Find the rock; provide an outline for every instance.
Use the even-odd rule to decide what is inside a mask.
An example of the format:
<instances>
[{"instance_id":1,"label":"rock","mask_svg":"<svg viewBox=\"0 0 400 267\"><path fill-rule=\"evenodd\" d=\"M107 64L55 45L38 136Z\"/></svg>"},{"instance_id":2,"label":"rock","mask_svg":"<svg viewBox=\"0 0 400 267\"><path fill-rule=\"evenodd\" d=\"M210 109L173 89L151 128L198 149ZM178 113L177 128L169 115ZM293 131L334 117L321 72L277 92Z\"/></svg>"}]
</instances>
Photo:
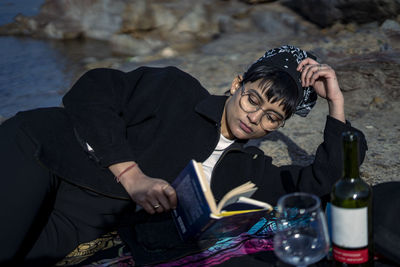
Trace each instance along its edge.
<instances>
[{"instance_id":1,"label":"rock","mask_svg":"<svg viewBox=\"0 0 400 267\"><path fill-rule=\"evenodd\" d=\"M95 0L91 1L69 0L52 1L46 0L37 16L31 18L19 16L14 23L0 27L0 34L17 34L56 39L90 38L100 40L110 41L117 52L138 55L152 53L161 46L169 45L174 48L189 49L197 46L203 42L210 40L219 34L219 28L218 21L214 15L213 1L203 0L194 2L188 1L168 1L156 0L152 1L138 0L127 1L123 0Z\"/></svg>"},{"instance_id":2,"label":"rock","mask_svg":"<svg viewBox=\"0 0 400 267\"><path fill-rule=\"evenodd\" d=\"M165 44L163 41L147 37L143 38L135 38L134 36L126 34L117 34L111 37L110 43L113 51L118 53L132 55L138 55L140 56L149 54L154 53L154 51L162 48Z\"/></svg>"},{"instance_id":3,"label":"rock","mask_svg":"<svg viewBox=\"0 0 400 267\"><path fill-rule=\"evenodd\" d=\"M0 26L0 35L31 35L35 32L36 32L38 28L38 24L34 19L28 18L20 14L18 14L14 19L15 21L11 23L6 24L2 26Z\"/></svg>"},{"instance_id":4,"label":"rock","mask_svg":"<svg viewBox=\"0 0 400 267\"><path fill-rule=\"evenodd\" d=\"M186 8L177 6L176 3L167 5L165 3L159 2L161 3L152 3L151 10L152 8L152 15L154 19L154 26L162 33L166 33L172 30L178 22L181 17L183 17L186 10Z\"/></svg>"},{"instance_id":5,"label":"rock","mask_svg":"<svg viewBox=\"0 0 400 267\"><path fill-rule=\"evenodd\" d=\"M76 30L81 31L83 36L100 40L108 40L113 34L121 28L122 20L122 15L125 5L122 1L100 0L91 1L65 0L56 1L46 0L45 4L43 5L37 18L37 19L45 21L57 22L57 28L61 30L75 28Z\"/></svg>"},{"instance_id":6,"label":"rock","mask_svg":"<svg viewBox=\"0 0 400 267\"><path fill-rule=\"evenodd\" d=\"M374 108L383 109L386 107L386 102L382 97L377 96L373 97L373 98L369 104L369 108L372 109Z\"/></svg>"},{"instance_id":7,"label":"rock","mask_svg":"<svg viewBox=\"0 0 400 267\"><path fill-rule=\"evenodd\" d=\"M25 17L23 15L19 14L14 18L14 19L16 23L23 25L22 28L24 28L30 32L33 32L37 30L38 28L38 23L34 19Z\"/></svg>"},{"instance_id":8,"label":"rock","mask_svg":"<svg viewBox=\"0 0 400 267\"><path fill-rule=\"evenodd\" d=\"M154 15L150 5L150 1L142 0L137 0L133 2L128 2L122 13L122 25L120 31L126 34L133 33L144 32L152 30L156 27L154 20Z\"/></svg>"},{"instance_id":9,"label":"rock","mask_svg":"<svg viewBox=\"0 0 400 267\"><path fill-rule=\"evenodd\" d=\"M120 66L120 62L119 64L118 60L111 58L107 59L97 61L89 62L86 64L85 65L85 69L90 70L90 69L99 68L119 68Z\"/></svg>"},{"instance_id":10,"label":"rock","mask_svg":"<svg viewBox=\"0 0 400 267\"><path fill-rule=\"evenodd\" d=\"M353 22L361 24L373 21L384 21L385 19L394 18L400 13L400 1L395 0L284 0L283 4L288 6L299 12L301 14L306 18L322 27L327 27L332 25L336 22L348 23Z\"/></svg>"},{"instance_id":11,"label":"rock","mask_svg":"<svg viewBox=\"0 0 400 267\"><path fill-rule=\"evenodd\" d=\"M342 90L346 92L356 90L362 90L358 93L360 97L360 100L365 93L373 94L375 89L379 87L379 94L375 99L377 104L382 99L400 100L400 82L397 77L400 77L400 66L399 53L383 53L379 54L365 55L352 57L341 61L341 63L335 66L337 74Z\"/></svg>"},{"instance_id":12,"label":"rock","mask_svg":"<svg viewBox=\"0 0 400 267\"><path fill-rule=\"evenodd\" d=\"M188 11L179 21L175 26L171 33L177 36L184 34L188 34L196 38L206 40L210 40L213 36L218 33L218 25L211 14L211 10L205 5L200 2L191 7Z\"/></svg>"},{"instance_id":13,"label":"rock","mask_svg":"<svg viewBox=\"0 0 400 267\"><path fill-rule=\"evenodd\" d=\"M397 21L388 19L380 26L380 29L386 33L384 34L393 35L400 35L400 25Z\"/></svg>"},{"instance_id":14,"label":"rock","mask_svg":"<svg viewBox=\"0 0 400 267\"><path fill-rule=\"evenodd\" d=\"M255 27L251 20L250 14L253 9L252 7L242 2L236 1L230 1L229 4L222 2L216 2L219 4L214 6L214 19L217 21L220 33L234 33L246 31L252 31L252 27Z\"/></svg>"},{"instance_id":15,"label":"rock","mask_svg":"<svg viewBox=\"0 0 400 267\"><path fill-rule=\"evenodd\" d=\"M54 39L63 39L64 33L65 32L56 27L55 23L50 22L41 30L43 30L43 34L47 35L45 36Z\"/></svg>"},{"instance_id":16,"label":"rock","mask_svg":"<svg viewBox=\"0 0 400 267\"><path fill-rule=\"evenodd\" d=\"M255 8L250 12L249 16L251 17L253 24L257 27L263 32L270 35L277 37L285 35L287 36L292 35L303 35L307 34L308 29L313 26L305 24L301 17L294 13L289 11L285 8L277 5L269 5L267 6L262 6Z\"/></svg>"},{"instance_id":17,"label":"rock","mask_svg":"<svg viewBox=\"0 0 400 267\"><path fill-rule=\"evenodd\" d=\"M370 178L370 174L367 172L360 172L360 177L364 178L362 179L366 179Z\"/></svg>"},{"instance_id":18,"label":"rock","mask_svg":"<svg viewBox=\"0 0 400 267\"><path fill-rule=\"evenodd\" d=\"M178 55L178 52L172 48L171 47L167 47L165 48L160 51L160 55L164 58L169 58L174 57Z\"/></svg>"}]
</instances>

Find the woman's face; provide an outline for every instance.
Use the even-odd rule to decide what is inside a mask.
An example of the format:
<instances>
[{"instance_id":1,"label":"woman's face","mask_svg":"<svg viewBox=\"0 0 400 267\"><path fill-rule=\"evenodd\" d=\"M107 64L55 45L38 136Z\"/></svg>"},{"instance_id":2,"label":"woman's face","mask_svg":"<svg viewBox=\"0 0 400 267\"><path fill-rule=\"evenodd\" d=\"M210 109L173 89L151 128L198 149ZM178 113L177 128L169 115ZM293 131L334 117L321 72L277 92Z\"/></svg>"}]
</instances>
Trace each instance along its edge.
<instances>
[{"instance_id":1,"label":"woman's face","mask_svg":"<svg viewBox=\"0 0 400 267\"><path fill-rule=\"evenodd\" d=\"M265 130L261 125L261 117L267 113L272 116L272 119L277 120L281 120L283 121L286 116L282 106L280 105L281 101L279 101L272 103L268 100L265 94L259 86L260 80L246 83L243 88L245 93L251 92L254 96L258 98L258 103L261 109L251 113L244 111L240 104L241 97L248 97L246 96L242 96L242 88L240 78L236 78L233 82L230 91L231 95L226 102L223 116L221 122L221 132L226 138L233 139L255 139L267 135L271 130Z\"/></svg>"}]
</instances>

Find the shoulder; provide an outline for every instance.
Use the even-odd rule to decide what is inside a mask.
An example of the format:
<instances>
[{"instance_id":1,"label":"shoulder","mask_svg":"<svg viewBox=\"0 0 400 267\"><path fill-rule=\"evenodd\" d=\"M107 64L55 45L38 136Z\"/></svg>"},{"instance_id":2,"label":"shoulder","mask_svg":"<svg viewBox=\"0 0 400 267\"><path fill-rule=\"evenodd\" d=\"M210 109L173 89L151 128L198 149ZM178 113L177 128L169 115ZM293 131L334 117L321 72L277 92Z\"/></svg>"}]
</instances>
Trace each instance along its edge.
<instances>
[{"instance_id":1,"label":"shoulder","mask_svg":"<svg viewBox=\"0 0 400 267\"><path fill-rule=\"evenodd\" d=\"M125 72L120 70L108 68L98 68L87 71L81 78L99 81L109 80L116 82L120 82L124 81L126 85L141 84L145 83L147 87L155 86L163 88L168 88L169 86L173 86L177 89L184 88L187 90L191 89L196 90L202 90L207 91L200 83L197 79L188 73L174 66L160 67L154 67L142 66L131 71Z\"/></svg>"},{"instance_id":2,"label":"shoulder","mask_svg":"<svg viewBox=\"0 0 400 267\"><path fill-rule=\"evenodd\" d=\"M196 80L194 77L180 69L174 66L158 67L154 67L142 66L132 71L126 73L128 74L136 72L140 72L146 75L156 77L162 78L173 77L178 77L188 79Z\"/></svg>"},{"instance_id":3,"label":"shoulder","mask_svg":"<svg viewBox=\"0 0 400 267\"><path fill-rule=\"evenodd\" d=\"M97 68L86 71L82 76L81 79L86 79L97 82L106 80L113 81L124 81L128 84L137 83L141 81L149 84L165 82L169 80L173 80L178 79L184 80L188 82L190 81L195 83L197 80L193 77L187 73L175 67L170 66L168 67L151 67L143 66L133 70L125 72L121 70L109 68Z\"/></svg>"},{"instance_id":4,"label":"shoulder","mask_svg":"<svg viewBox=\"0 0 400 267\"><path fill-rule=\"evenodd\" d=\"M117 77L121 78L125 75L123 71L115 69L107 68L94 68L96 69L91 69L87 71L82 75L80 79L88 79L95 80L114 79L112 78Z\"/></svg>"},{"instance_id":5,"label":"shoulder","mask_svg":"<svg viewBox=\"0 0 400 267\"><path fill-rule=\"evenodd\" d=\"M177 77L184 79L189 81L190 80L194 82L199 82L195 78L186 72L178 68L173 66L161 67L154 67L142 66L133 70L125 72L121 70L109 68L97 68L86 71L82 76L86 76L96 78L102 78L116 75L119 76L124 76L128 77L135 76L143 76L143 75L155 78L161 79Z\"/></svg>"},{"instance_id":6,"label":"shoulder","mask_svg":"<svg viewBox=\"0 0 400 267\"><path fill-rule=\"evenodd\" d=\"M131 72L127 73L128 76L135 72L139 72L145 76L154 80L169 81L173 82L176 84L189 85L193 85L197 86L202 87L199 81L194 77L188 73L178 68L173 66L161 67L149 67L143 66Z\"/></svg>"},{"instance_id":7,"label":"shoulder","mask_svg":"<svg viewBox=\"0 0 400 267\"><path fill-rule=\"evenodd\" d=\"M140 79L137 85L145 86L147 90L153 91L159 93L164 94L167 96L180 96L184 98L189 97L199 98L203 98L209 95L209 93L201 84L198 79L197 79L188 73L178 68L173 66L161 67L148 67L144 66L132 71L126 73L128 81L134 78L131 76L137 76L140 72Z\"/></svg>"}]
</instances>

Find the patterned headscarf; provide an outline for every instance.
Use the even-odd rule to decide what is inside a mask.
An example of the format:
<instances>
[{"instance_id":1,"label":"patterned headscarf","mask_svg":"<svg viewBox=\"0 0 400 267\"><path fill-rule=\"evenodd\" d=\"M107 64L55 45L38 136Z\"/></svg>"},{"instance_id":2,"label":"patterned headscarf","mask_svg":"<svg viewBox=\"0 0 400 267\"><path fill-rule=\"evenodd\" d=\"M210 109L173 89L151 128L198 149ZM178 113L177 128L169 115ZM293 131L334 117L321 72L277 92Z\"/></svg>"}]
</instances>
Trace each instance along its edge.
<instances>
[{"instance_id":1,"label":"patterned headscarf","mask_svg":"<svg viewBox=\"0 0 400 267\"><path fill-rule=\"evenodd\" d=\"M293 79L296 83L298 88L299 96L302 96L296 108L295 114L306 117L316 103L317 95L313 88L314 87L302 87L301 82L301 73L296 70L299 63L305 58L309 57L316 60L315 56L294 46L286 45L280 47L269 50L261 57L254 63L262 62L269 65L276 67L289 74Z\"/></svg>"}]
</instances>

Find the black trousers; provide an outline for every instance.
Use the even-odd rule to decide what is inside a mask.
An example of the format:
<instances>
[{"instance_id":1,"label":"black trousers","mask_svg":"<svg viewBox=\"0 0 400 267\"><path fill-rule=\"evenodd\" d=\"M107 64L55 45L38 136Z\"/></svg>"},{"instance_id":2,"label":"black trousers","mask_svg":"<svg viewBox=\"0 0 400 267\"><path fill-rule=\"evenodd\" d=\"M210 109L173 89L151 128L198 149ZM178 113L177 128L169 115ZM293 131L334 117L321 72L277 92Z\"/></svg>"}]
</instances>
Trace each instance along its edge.
<instances>
[{"instance_id":1,"label":"black trousers","mask_svg":"<svg viewBox=\"0 0 400 267\"><path fill-rule=\"evenodd\" d=\"M36 146L30 138L20 129L18 120L12 118L0 125L0 262L0 266L43 266L52 265L64 257L81 243L90 241L109 231L116 229L121 213L134 210L133 202L109 198L95 192L81 188L67 182L53 174L34 157Z\"/></svg>"}]
</instances>

